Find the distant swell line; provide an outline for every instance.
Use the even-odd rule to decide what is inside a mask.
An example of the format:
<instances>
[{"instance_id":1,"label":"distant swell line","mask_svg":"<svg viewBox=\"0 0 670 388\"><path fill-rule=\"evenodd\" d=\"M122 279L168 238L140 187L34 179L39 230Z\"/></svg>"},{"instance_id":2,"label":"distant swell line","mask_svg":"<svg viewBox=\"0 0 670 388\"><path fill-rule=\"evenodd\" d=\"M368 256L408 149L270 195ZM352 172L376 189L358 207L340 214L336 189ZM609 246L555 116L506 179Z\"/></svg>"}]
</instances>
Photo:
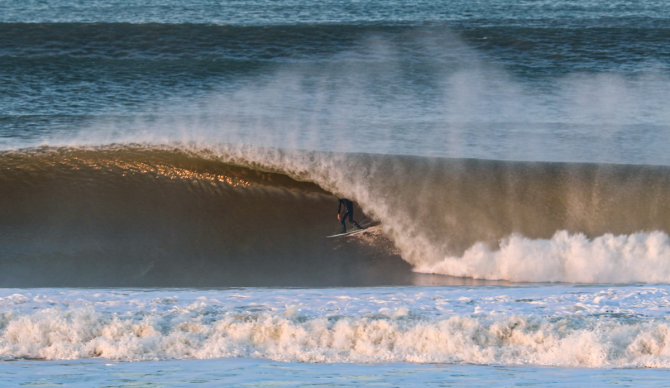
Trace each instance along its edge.
<instances>
[{"instance_id":1,"label":"distant swell line","mask_svg":"<svg viewBox=\"0 0 670 388\"><path fill-rule=\"evenodd\" d=\"M243 61L299 60L324 58L345 50L365 49L365 41L372 37L382 37L401 53L420 57L425 44L435 38L442 39L443 49L459 48L454 39L454 33L474 47L484 51L493 50L505 58L511 48L516 55L529 51L540 57L546 56L546 51L560 52L564 61L590 58L602 61L604 54L612 61L618 62L624 53L632 58L638 58L640 50L644 50L646 59L667 57L668 53L667 42L670 30L664 22L645 24L605 26L587 24L583 26L522 26L500 25L477 21L463 24L454 23L423 26L388 24L334 24L245 26L239 25L132 23L0 23L0 57L19 59L55 57L126 59L189 59ZM438 52L431 52L434 61L449 60ZM635 41L635 46L628 45L629 41Z\"/></svg>"}]
</instances>

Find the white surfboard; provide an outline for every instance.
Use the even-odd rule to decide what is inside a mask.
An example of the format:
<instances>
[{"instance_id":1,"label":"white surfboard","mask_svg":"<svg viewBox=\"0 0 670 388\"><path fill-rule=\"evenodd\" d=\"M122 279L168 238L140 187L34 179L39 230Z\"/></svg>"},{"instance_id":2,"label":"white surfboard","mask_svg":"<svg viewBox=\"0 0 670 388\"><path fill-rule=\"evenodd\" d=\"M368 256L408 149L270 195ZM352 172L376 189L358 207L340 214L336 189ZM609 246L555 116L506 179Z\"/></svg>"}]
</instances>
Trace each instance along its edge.
<instances>
[{"instance_id":1,"label":"white surfboard","mask_svg":"<svg viewBox=\"0 0 670 388\"><path fill-rule=\"evenodd\" d=\"M325 238L333 238L350 235L365 231L367 229L356 229L356 230L344 233L328 236Z\"/></svg>"}]
</instances>

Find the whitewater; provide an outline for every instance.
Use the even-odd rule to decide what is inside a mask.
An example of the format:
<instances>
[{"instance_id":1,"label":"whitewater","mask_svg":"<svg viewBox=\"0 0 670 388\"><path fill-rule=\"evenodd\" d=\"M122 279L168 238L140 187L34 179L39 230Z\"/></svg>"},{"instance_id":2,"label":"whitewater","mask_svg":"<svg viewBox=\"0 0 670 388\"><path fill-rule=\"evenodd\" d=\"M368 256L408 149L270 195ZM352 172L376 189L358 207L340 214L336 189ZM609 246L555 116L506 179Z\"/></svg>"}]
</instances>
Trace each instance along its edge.
<instances>
[{"instance_id":1,"label":"whitewater","mask_svg":"<svg viewBox=\"0 0 670 388\"><path fill-rule=\"evenodd\" d=\"M102 358L125 361L249 357L294 362L363 362L464 363L510 365L543 365L569 367L669 367L668 325L666 311L670 299L668 286L607 287L599 289L575 286L550 287L493 287L310 289L152 290L2 290L3 330L0 345L4 359L22 358L56 360Z\"/></svg>"}]
</instances>

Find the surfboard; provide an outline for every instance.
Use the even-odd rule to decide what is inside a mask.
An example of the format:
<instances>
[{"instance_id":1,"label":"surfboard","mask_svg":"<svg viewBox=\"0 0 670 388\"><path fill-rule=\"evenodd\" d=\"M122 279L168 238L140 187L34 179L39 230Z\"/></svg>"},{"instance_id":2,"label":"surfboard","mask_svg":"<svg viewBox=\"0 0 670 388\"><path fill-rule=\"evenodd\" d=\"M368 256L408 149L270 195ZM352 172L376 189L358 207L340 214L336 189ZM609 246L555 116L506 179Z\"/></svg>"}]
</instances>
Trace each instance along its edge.
<instances>
[{"instance_id":1,"label":"surfboard","mask_svg":"<svg viewBox=\"0 0 670 388\"><path fill-rule=\"evenodd\" d=\"M333 238L345 236L354 234L365 231L367 229L356 229L356 230L344 233L328 236L325 238Z\"/></svg>"}]
</instances>

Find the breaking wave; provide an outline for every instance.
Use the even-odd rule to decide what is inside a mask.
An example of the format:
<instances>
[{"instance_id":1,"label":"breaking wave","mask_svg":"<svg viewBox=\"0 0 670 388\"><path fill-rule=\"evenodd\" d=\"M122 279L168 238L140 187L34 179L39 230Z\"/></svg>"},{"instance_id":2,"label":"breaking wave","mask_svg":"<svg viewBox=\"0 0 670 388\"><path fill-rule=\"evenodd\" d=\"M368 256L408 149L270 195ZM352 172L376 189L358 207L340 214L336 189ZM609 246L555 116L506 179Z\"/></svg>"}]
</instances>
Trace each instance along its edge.
<instances>
[{"instance_id":1,"label":"breaking wave","mask_svg":"<svg viewBox=\"0 0 670 388\"><path fill-rule=\"evenodd\" d=\"M296 151L222 144L208 149L188 144L134 144L97 147L35 148L0 153L0 238L3 286L111 286L288 285L403 284L417 281L413 271L467 278L533 282L670 282L670 243L666 233L670 228L670 168L659 166L518 162ZM357 202L357 219L368 225L381 224L360 237L333 242L322 237L338 232L336 196L348 197Z\"/></svg>"},{"instance_id":2,"label":"breaking wave","mask_svg":"<svg viewBox=\"0 0 670 388\"><path fill-rule=\"evenodd\" d=\"M298 362L365 362L468 363L484 364L598 367L669 367L668 353L670 328L666 323L657 320L611 319L606 316L569 316L543 317L531 315L499 315L493 314L459 315L425 318L406 308L384 310L380 313L363 316L318 316L301 314L296 306L288 306L280 311L241 312L228 310L218 311L200 299L187 306L176 306L163 312L109 314L92 308L45 308L35 312L4 312L1 316L0 359L81 359L99 357L116 360L205 359L216 358L249 357ZM162 302L169 304L177 302L168 298Z\"/></svg>"},{"instance_id":3,"label":"breaking wave","mask_svg":"<svg viewBox=\"0 0 670 388\"><path fill-rule=\"evenodd\" d=\"M492 249L484 243L478 243L464 253L462 257L449 257L435 264L423 264L414 269L420 272L449 274L455 276L467 276L483 279L506 279L514 281L530 282L537 281L593 283L601 282L620 283L666 283L670 277L670 267L668 263L670 256L670 240L667 234L661 232L637 233L616 236L609 234L590 239L582 233L570 234L564 230L558 232L550 239L531 239L518 235L503 239L499 249Z\"/></svg>"}]
</instances>

